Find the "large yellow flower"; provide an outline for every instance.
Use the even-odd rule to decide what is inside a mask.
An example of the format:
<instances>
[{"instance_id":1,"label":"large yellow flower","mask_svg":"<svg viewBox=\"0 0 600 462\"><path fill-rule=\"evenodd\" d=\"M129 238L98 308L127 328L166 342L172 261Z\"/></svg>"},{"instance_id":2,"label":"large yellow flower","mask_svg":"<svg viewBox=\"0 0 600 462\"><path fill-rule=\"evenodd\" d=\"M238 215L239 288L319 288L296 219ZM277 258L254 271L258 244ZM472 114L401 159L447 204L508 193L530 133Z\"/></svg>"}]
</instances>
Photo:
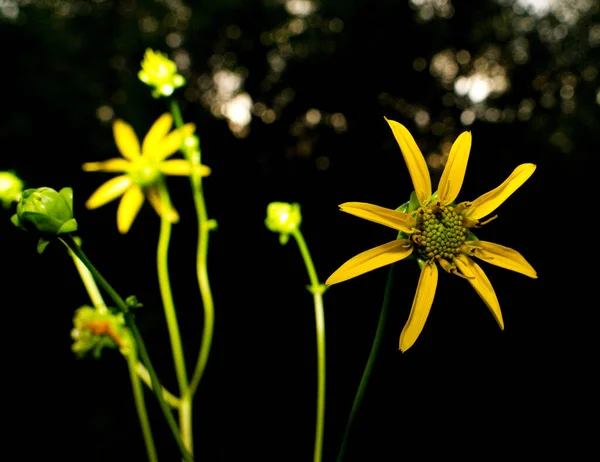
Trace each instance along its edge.
<instances>
[{"instance_id":1,"label":"large yellow flower","mask_svg":"<svg viewBox=\"0 0 600 462\"><path fill-rule=\"evenodd\" d=\"M338 283L411 256L416 257L421 267L421 272L409 318L401 333L399 348L404 352L413 345L425 325L435 294L438 277L437 263L447 272L463 277L469 282L491 311L500 328L505 328L498 300L490 281L477 263L469 257L475 257L497 266L523 274L532 278L537 278L537 273L521 254L514 250L494 243L478 240L470 230L491 221L495 216L484 221L480 221L491 214L534 173L536 166L529 163L519 165L501 185L471 202L462 202L455 206L455 200L462 186L471 147L471 132L463 132L453 144L436 192L432 194L431 180L425 160L409 131L399 123L386 118L400 147L410 174L415 190L410 202L394 210L359 202L351 202L340 205L342 211L397 230L399 234L396 240L363 252L346 262L327 279L326 286Z\"/></svg>"},{"instance_id":2,"label":"large yellow flower","mask_svg":"<svg viewBox=\"0 0 600 462\"><path fill-rule=\"evenodd\" d=\"M159 215L177 223L179 217L166 195L160 193L164 175L189 176L192 171L192 164L184 159L165 160L181 148L183 143L191 139L195 128L194 124L187 124L179 129L169 132L172 126L172 116L165 112L153 125L143 141L141 148L133 127L121 120L116 120L113 125L113 130L116 144L123 158L115 158L100 162L85 163L82 169L86 171L121 172L125 173L107 181L92 194L86 203L87 209L94 209L122 196L117 213L117 228L123 234L128 232L146 197ZM197 171L202 176L210 175L210 168L200 164Z\"/></svg>"}]
</instances>

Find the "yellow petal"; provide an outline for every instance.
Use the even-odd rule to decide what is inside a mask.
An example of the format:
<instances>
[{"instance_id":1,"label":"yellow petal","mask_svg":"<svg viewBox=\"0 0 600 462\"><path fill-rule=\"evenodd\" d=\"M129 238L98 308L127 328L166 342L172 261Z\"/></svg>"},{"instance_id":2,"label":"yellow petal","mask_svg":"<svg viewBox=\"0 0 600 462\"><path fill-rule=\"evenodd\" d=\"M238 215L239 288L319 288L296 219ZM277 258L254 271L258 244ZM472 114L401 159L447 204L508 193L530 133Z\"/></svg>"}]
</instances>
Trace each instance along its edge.
<instances>
[{"instance_id":1,"label":"yellow petal","mask_svg":"<svg viewBox=\"0 0 600 462\"><path fill-rule=\"evenodd\" d=\"M450 151L447 162L439 182L438 191L438 199L445 205L454 201L458 195L462 186L469 157L472 140L471 132L463 132L454 142Z\"/></svg>"},{"instance_id":2,"label":"yellow petal","mask_svg":"<svg viewBox=\"0 0 600 462\"><path fill-rule=\"evenodd\" d=\"M500 328L504 331L504 324L498 300L494 290L489 280L480 266L467 256L463 255L459 255L453 260L463 275L467 277L469 282L490 310Z\"/></svg>"},{"instance_id":3,"label":"yellow petal","mask_svg":"<svg viewBox=\"0 0 600 462\"><path fill-rule=\"evenodd\" d=\"M85 205L89 209L94 209L103 205L111 201L124 193L132 184L132 179L125 175L123 175L111 179L103 184L90 196Z\"/></svg>"},{"instance_id":4,"label":"yellow petal","mask_svg":"<svg viewBox=\"0 0 600 462\"><path fill-rule=\"evenodd\" d=\"M346 262L329 277L326 282L327 286L342 282L383 266L388 265L408 257L412 253L413 248L409 240L405 239L399 239L371 249L361 253Z\"/></svg>"},{"instance_id":5,"label":"yellow petal","mask_svg":"<svg viewBox=\"0 0 600 462\"><path fill-rule=\"evenodd\" d=\"M466 211L465 216L475 219L480 219L490 214L506 200L511 195L532 175L536 168L535 164L527 163L519 165L501 185L476 199Z\"/></svg>"},{"instance_id":6,"label":"yellow petal","mask_svg":"<svg viewBox=\"0 0 600 462\"><path fill-rule=\"evenodd\" d=\"M537 278L537 274L533 267L528 263L520 253L510 248L495 243L484 241L468 241L463 246L464 250L471 255L494 265L523 274L532 278Z\"/></svg>"},{"instance_id":7,"label":"yellow petal","mask_svg":"<svg viewBox=\"0 0 600 462\"><path fill-rule=\"evenodd\" d=\"M397 122L388 119L384 117L392 130L396 140L400 147L406 164L410 174L417 197L421 205L427 204L432 194L431 181L427 165L425 159L411 134L404 126Z\"/></svg>"},{"instance_id":8,"label":"yellow petal","mask_svg":"<svg viewBox=\"0 0 600 462\"><path fill-rule=\"evenodd\" d=\"M132 187L128 189L121 199L117 212L117 225L118 229L121 234L126 234L129 230L141 207L144 201L144 195L142 189L137 185L132 185Z\"/></svg>"},{"instance_id":9,"label":"yellow petal","mask_svg":"<svg viewBox=\"0 0 600 462\"><path fill-rule=\"evenodd\" d=\"M162 140L168 133L171 128L173 119L169 113L165 113L156 120L152 126L144 139L142 146L142 152L146 157L150 151L162 141Z\"/></svg>"},{"instance_id":10,"label":"yellow petal","mask_svg":"<svg viewBox=\"0 0 600 462\"><path fill-rule=\"evenodd\" d=\"M114 172L126 172L130 168L131 164L128 160L121 158L114 158L104 161L83 163L82 169L89 172L93 171Z\"/></svg>"},{"instance_id":11,"label":"yellow petal","mask_svg":"<svg viewBox=\"0 0 600 462\"><path fill-rule=\"evenodd\" d=\"M170 199L164 200L161 199L159 190L155 187L151 187L147 189L147 196L150 203L158 215L162 218L163 216L169 221L176 224L179 220L179 216L177 211L172 205ZM166 207L164 206L166 202Z\"/></svg>"},{"instance_id":12,"label":"yellow petal","mask_svg":"<svg viewBox=\"0 0 600 462\"><path fill-rule=\"evenodd\" d=\"M168 175L188 176L191 172L191 163L186 160L182 159L174 159L170 160L164 161L160 163L160 170L163 174ZM202 165L197 165L196 168L200 175L200 176L204 177L210 175L211 171L209 167Z\"/></svg>"},{"instance_id":13,"label":"yellow petal","mask_svg":"<svg viewBox=\"0 0 600 462\"><path fill-rule=\"evenodd\" d=\"M185 125L181 128L172 132L161 140L149 153L150 157L158 161L162 161L181 149L184 140L193 133L195 129L195 125L190 123Z\"/></svg>"},{"instance_id":14,"label":"yellow petal","mask_svg":"<svg viewBox=\"0 0 600 462\"><path fill-rule=\"evenodd\" d=\"M409 215L405 213L389 209L366 203L356 202L347 202L339 206L341 211L345 212L350 214L406 233L410 233L414 232L414 226L416 226L416 220Z\"/></svg>"},{"instance_id":15,"label":"yellow petal","mask_svg":"<svg viewBox=\"0 0 600 462\"><path fill-rule=\"evenodd\" d=\"M130 160L134 160L140 156L140 148L138 139L132 127L122 120L118 119L113 124L113 131L116 144L123 157Z\"/></svg>"},{"instance_id":16,"label":"yellow petal","mask_svg":"<svg viewBox=\"0 0 600 462\"><path fill-rule=\"evenodd\" d=\"M438 278L438 271L435 262L426 262L422 269L409 318L403 329L400 337L399 348L403 352L409 349L415 342L422 331L428 316L434 299Z\"/></svg>"}]
</instances>

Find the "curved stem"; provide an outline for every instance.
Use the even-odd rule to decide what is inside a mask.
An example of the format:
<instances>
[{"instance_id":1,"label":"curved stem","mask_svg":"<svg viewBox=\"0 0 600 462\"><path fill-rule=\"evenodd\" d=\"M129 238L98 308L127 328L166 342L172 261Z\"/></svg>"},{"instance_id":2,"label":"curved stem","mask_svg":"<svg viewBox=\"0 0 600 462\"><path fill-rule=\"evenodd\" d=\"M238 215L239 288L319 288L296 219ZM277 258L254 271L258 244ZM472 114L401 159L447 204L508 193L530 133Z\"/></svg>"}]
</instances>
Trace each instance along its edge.
<instances>
[{"instance_id":1,"label":"curved stem","mask_svg":"<svg viewBox=\"0 0 600 462\"><path fill-rule=\"evenodd\" d=\"M204 320L201 344L196 364L189 387L191 396L195 393L204 373L211 350L214 328L214 304L208 276L207 259L210 231L216 227L214 221L208 219L205 201L203 194L202 179L195 167L201 163L201 152L199 146L197 150L184 147L184 152L188 160L192 165L192 173L190 179L198 225L198 239L196 255L196 272L203 305ZM180 109L176 100L170 99L170 109L178 128L184 125Z\"/></svg>"},{"instance_id":2,"label":"curved stem","mask_svg":"<svg viewBox=\"0 0 600 462\"><path fill-rule=\"evenodd\" d=\"M137 373L137 366L138 362L135 347L135 343L131 341L130 351L128 352L126 356L134 397L136 407L148 456L149 462L158 462L158 459L146 408L142 385Z\"/></svg>"},{"instance_id":3,"label":"curved stem","mask_svg":"<svg viewBox=\"0 0 600 462\"><path fill-rule=\"evenodd\" d=\"M130 311L130 308L124 300L94 266L72 236L69 234L69 242L59 237L59 240L66 246L71 249L87 268L93 276L95 280L114 302L119 310L123 313L126 324L130 330L138 350L141 359L147 369L151 379L152 388L171 431L182 455L186 461L193 462L193 458L186 448L181 438L177 425L173 416L160 391L162 387L157 375L151 362L141 335L134 320L133 315Z\"/></svg>"},{"instance_id":4,"label":"curved stem","mask_svg":"<svg viewBox=\"0 0 600 462\"><path fill-rule=\"evenodd\" d=\"M354 400L349 419L346 426L337 460L337 462L342 462L347 448L350 432L358 413L376 358L380 345L382 341L389 309L395 264L392 264L389 271L386 285L384 298L378 324L377 329L368 360L363 373L359 387Z\"/></svg>"},{"instance_id":5,"label":"curved stem","mask_svg":"<svg viewBox=\"0 0 600 462\"><path fill-rule=\"evenodd\" d=\"M322 295L325 290L325 286L319 283L315 269L309 251L302 234L299 229L295 229L292 234L296 241L302 256L309 276L310 282L309 290L313 295L315 314L317 347L318 375L316 424L314 450L313 458L314 462L320 462L322 458L322 452L324 432L325 401L326 379L325 328L323 302Z\"/></svg>"},{"instance_id":6,"label":"curved stem","mask_svg":"<svg viewBox=\"0 0 600 462\"><path fill-rule=\"evenodd\" d=\"M139 360L136 365L136 372L140 379L147 385L150 390L153 390L152 383L150 376L147 369ZM173 408L177 408L180 406L180 402L179 398L171 393L163 387L163 397L166 402Z\"/></svg>"},{"instance_id":7,"label":"curved stem","mask_svg":"<svg viewBox=\"0 0 600 462\"><path fill-rule=\"evenodd\" d=\"M184 355L176 312L171 287L168 266L168 255L172 225L168 218L161 217L159 240L157 248L157 270L160 290L169 336L175 370L180 392L179 424L182 438L188 450L193 454L193 443L191 423L191 406L189 402L188 381ZM159 193L162 209L167 211L170 207L170 198L165 184L162 180L159 184Z\"/></svg>"}]
</instances>

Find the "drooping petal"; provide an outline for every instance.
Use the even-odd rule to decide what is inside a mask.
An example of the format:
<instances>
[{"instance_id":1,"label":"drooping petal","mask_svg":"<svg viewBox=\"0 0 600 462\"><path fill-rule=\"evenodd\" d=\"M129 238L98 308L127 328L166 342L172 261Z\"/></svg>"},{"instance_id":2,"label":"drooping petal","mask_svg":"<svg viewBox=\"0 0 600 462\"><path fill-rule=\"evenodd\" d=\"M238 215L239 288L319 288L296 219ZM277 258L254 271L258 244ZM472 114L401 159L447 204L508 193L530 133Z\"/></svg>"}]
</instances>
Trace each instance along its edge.
<instances>
[{"instance_id":1,"label":"drooping petal","mask_svg":"<svg viewBox=\"0 0 600 462\"><path fill-rule=\"evenodd\" d=\"M400 336L399 347L402 352L408 350L415 342L422 331L430 311L434 298L436 290L438 278L438 270L436 264L432 261L428 261L422 268L417 288L408 320L403 329Z\"/></svg>"},{"instance_id":2,"label":"drooping petal","mask_svg":"<svg viewBox=\"0 0 600 462\"><path fill-rule=\"evenodd\" d=\"M462 186L468 162L472 140L471 132L463 132L454 142L450 151L447 162L439 182L438 191L438 199L445 205L454 201L458 195Z\"/></svg>"},{"instance_id":3,"label":"drooping petal","mask_svg":"<svg viewBox=\"0 0 600 462\"><path fill-rule=\"evenodd\" d=\"M133 182L127 175L121 175L123 176L118 176L109 180L103 184L90 196L85 205L89 209L94 209L103 205L122 195L132 184Z\"/></svg>"},{"instance_id":4,"label":"drooping petal","mask_svg":"<svg viewBox=\"0 0 600 462\"><path fill-rule=\"evenodd\" d=\"M480 266L471 259L465 255L459 255L453 260L463 275L467 277L469 282L490 310L500 328L504 331L504 324L502 315L498 300L494 290L489 280Z\"/></svg>"},{"instance_id":5,"label":"drooping petal","mask_svg":"<svg viewBox=\"0 0 600 462\"><path fill-rule=\"evenodd\" d=\"M126 159L133 160L140 156L140 148L138 139L132 127L127 123L119 119L113 123L113 132L116 145L120 152Z\"/></svg>"},{"instance_id":6,"label":"drooping petal","mask_svg":"<svg viewBox=\"0 0 600 462\"><path fill-rule=\"evenodd\" d=\"M82 166L82 170L89 172L95 171L112 172L124 172L128 171L131 165L130 161L123 158L113 158L105 161L84 163Z\"/></svg>"},{"instance_id":7,"label":"drooping petal","mask_svg":"<svg viewBox=\"0 0 600 462\"><path fill-rule=\"evenodd\" d=\"M145 137L142 146L142 152L144 156L148 156L150 151L159 144L168 133L172 126L173 117L169 113L165 113L156 120Z\"/></svg>"},{"instance_id":8,"label":"drooping petal","mask_svg":"<svg viewBox=\"0 0 600 462\"><path fill-rule=\"evenodd\" d=\"M192 170L191 163L184 159L174 159L170 160L164 161L160 163L160 171L166 175L189 176ZM200 176L204 177L210 175L211 169L204 165L197 165L196 168Z\"/></svg>"},{"instance_id":9,"label":"drooping petal","mask_svg":"<svg viewBox=\"0 0 600 462\"><path fill-rule=\"evenodd\" d=\"M412 253L413 249L410 241L406 239L400 239L376 247L361 253L347 261L339 268L327 279L326 284L328 286L356 277L370 271L401 260L407 257Z\"/></svg>"},{"instance_id":10,"label":"drooping petal","mask_svg":"<svg viewBox=\"0 0 600 462\"><path fill-rule=\"evenodd\" d=\"M347 213L391 228L400 231L407 233L412 233L416 224L416 220L409 215L405 213L366 203L358 202L348 202L340 205L340 210Z\"/></svg>"},{"instance_id":11,"label":"drooping petal","mask_svg":"<svg viewBox=\"0 0 600 462\"><path fill-rule=\"evenodd\" d=\"M463 245L463 249L470 255L478 258L489 263L509 270L514 271L533 278L537 278L537 274L533 267L529 264L521 254L513 249L495 243L484 241L468 241Z\"/></svg>"},{"instance_id":12,"label":"drooping petal","mask_svg":"<svg viewBox=\"0 0 600 462\"><path fill-rule=\"evenodd\" d=\"M416 195L421 205L426 204L432 195L431 181L427 165L425 159L409 131L400 123L385 118L393 132L394 136L400 147L412 181Z\"/></svg>"},{"instance_id":13,"label":"drooping petal","mask_svg":"<svg viewBox=\"0 0 600 462\"><path fill-rule=\"evenodd\" d=\"M118 229L121 234L126 234L129 230L141 207L144 201L144 195L142 190L139 186L134 184L126 191L121 200L117 212L117 225Z\"/></svg>"},{"instance_id":14,"label":"drooping petal","mask_svg":"<svg viewBox=\"0 0 600 462\"><path fill-rule=\"evenodd\" d=\"M193 133L195 129L195 125L190 123L185 125L181 128L172 132L162 139L154 148L150 150L148 155L152 158L158 161L161 161L171 156L181 148L184 140Z\"/></svg>"},{"instance_id":15,"label":"drooping petal","mask_svg":"<svg viewBox=\"0 0 600 462\"><path fill-rule=\"evenodd\" d=\"M518 189L532 175L536 168L536 165L529 163L519 165L501 185L476 199L465 212L465 216L475 219L480 219L490 214Z\"/></svg>"},{"instance_id":16,"label":"drooping petal","mask_svg":"<svg viewBox=\"0 0 600 462\"><path fill-rule=\"evenodd\" d=\"M149 202L160 217L164 217L168 220L173 223L177 223L180 219L178 213L171 203L170 199L164 200L161 199L159 189L156 187L149 187L146 191Z\"/></svg>"}]
</instances>

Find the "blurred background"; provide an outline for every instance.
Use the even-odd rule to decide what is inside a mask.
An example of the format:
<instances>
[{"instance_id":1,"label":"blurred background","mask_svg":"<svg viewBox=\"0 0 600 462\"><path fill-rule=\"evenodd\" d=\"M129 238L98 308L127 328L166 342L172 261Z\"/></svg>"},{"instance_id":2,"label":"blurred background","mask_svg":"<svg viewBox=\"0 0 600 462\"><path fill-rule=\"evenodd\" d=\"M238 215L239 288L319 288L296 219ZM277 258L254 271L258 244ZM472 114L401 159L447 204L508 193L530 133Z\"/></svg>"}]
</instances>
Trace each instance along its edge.
<instances>
[{"instance_id":1,"label":"blurred background","mask_svg":"<svg viewBox=\"0 0 600 462\"><path fill-rule=\"evenodd\" d=\"M116 230L116 201L91 212L82 204L110 174L81 172L81 163L116 157L111 123L118 117L132 124L140 138L168 107L165 99L155 100L136 76L146 48L161 50L174 60L189 84L175 93L186 121L196 123L204 161L214 172L204 183L209 215L220 223L210 242L209 270L216 310L216 329L211 357L194 406L197 461L304 461L312 458L316 389L316 352L312 298L305 288L308 278L295 242L283 246L263 225L267 203L274 201L300 202L303 214L302 229L322 282L350 256L396 238L393 230L338 212L338 203L359 200L394 209L408 199L412 186L402 155L383 116L408 126L426 157L436 185L453 141L465 129L473 132L471 156L460 200L472 200L500 184L519 163L533 162L539 167L529 181L498 210L499 218L480 230L477 237L517 249L538 270L538 281L482 263L498 295L506 323L503 333L467 281L442 273L428 322L416 345L402 355L397 341L410 309L420 271L414 262L399 264L385 337L348 450L347 461L392 461L434 456L472 458L585 454L592 449L594 417L598 410L597 358L595 204L591 193L600 143L599 117L600 7L595 0L488 0L468 3L456 0L204 0L0 0L1 81L0 170L15 170L29 187L74 187L76 220L89 257L123 296L134 294L145 304L136 317L162 381L174 391L176 384L155 270L159 218L146 204L126 237ZM13 227L6 209L0 227L3 261L3 336L4 450L20 460L107 461L146 460L125 362L116 351L105 351L101 360L77 360L70 349L73 311L89 300L69 257L56 243L38 257L35 237ZM377 325L387 274L386 267L331 288L324 296L327 334L327 398L324 461L334 461ZM193 367L200 342L202 311L195 275L195 218L188 180L168 179L172 198L183 219L174 229L170 255L171 276L189 367ZM177 460L177 450L150 393L148 403L161 460Z\"/></svg>"}]
</instances>

